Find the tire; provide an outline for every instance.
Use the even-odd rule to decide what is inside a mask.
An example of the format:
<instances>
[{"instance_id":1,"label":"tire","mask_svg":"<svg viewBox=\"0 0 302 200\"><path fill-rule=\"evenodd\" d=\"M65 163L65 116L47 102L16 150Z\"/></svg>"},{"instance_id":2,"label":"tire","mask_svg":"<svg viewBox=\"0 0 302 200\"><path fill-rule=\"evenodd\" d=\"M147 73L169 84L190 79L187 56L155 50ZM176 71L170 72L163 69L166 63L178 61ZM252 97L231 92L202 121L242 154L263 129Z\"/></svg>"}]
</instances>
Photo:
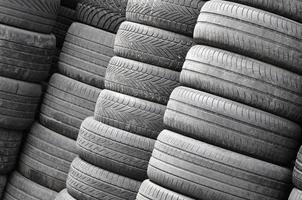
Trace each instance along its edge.
<instances>
[{"instance_id":1,"label":"tire","mask_svg":"<svg viewBox=\"0 0 302 200\"><path fill-rule=\"evenodd\" d=\"M202 45L198 45L191 48L187 55L181 74L180 81L182 85L204 91L239 102L246 104L297 122L302 122L302 77L296 74L271 65L230 52Z\"/></svg>"},{"instance_id":2,"label":"tire","mask_svg":"<svg viewBox=\"0 0 302 200\"><path fill-rule=\"evenodd\" d=\"M48 75L49 69L52 63L52 59L55 52L55 46L56 44L54 35L47 35L28 31L4 25L0 25L0 76L31 82L40 82L46 79ZM1 5L0 7L0 16L1 14ZM13 1L15 0L8 0ZM1 22L1 16L0 19Z\"/></svg>"},{"instance_id":3,"label":"tire","mask_svg":"<svg viewBox=\"0 0 302 200\"><path fill-rule=\"evenodd\" d=\"M68 8L75 10L79 1L80 0L61 0L61 5Z\"/></svg>"},{"instance_id":4,"label":"tire","mask_svg":"<svg viewBox=\"0 0 302 200\"><path fill-rule=\"evenodd\" d=\"M110 61L106 71L105 82L105 88L109 90L117 91L117 92L132 96L150 101L166 105L168 101L170 95L174 88L179 87L179 77L180 73L167 69L123 58L119 57L113 57Z\"/></svg>"},{"instance_id":5,"label":"tire","mask_svg":"<svg viewBox=\"0 0 302 200\"><path fill-rule=\"evenodd\" d=\"M127 0L102 0L104 1L96 0L81 0L78 5L76 10L77 12L77 18L79 22L107 31L114 33L116 33L120 25L125 19L126 8L127 4Z\"/></svg>"},{"instance_id":6,"label":"tire","mask_svg":"<svg viewBox=\"0 0 302 200\"><path fill-rule=\"evenodd\" d=\"M190 198L177 193L170 190L164 188L151 182L150 180L145 180L142 184L137 195L136 200L194 200Z\"/></svg>"},{"instance_id":7,"label":"tire","mask_svg":"<svg viewBox=\"0 0 302 200\"><path fill-rule=\"evenodd\" d=\"M288 199L289 200L301 200L302 198L302 191L295 188L294 187Z\"/></svg>"},{"instance_id":8,"label":"tire","mask_svg":"<svg viewBox=\"0 0 302 200\"><path fill-rule=\"evenodd\" d=\"M289 165L291 161L295 159L296 153L299 147L301 138L300 133L301 129L299 125L285 119L257 109L226 99L203 92L184 87L180 87L174 90L170 98L164 118L164 124L172 130L182 133L187 136L201 140L214 145L273 163L283 165Z\"/></svg>"},{"instance_id":9,"label":"tire","mask_svg":"<svg viewBox=\"0 0 302 200\"><path fill-rule=\"evenodd\" d=\"M155 140L158 135L163 129L163 117L166 107L160 104L155 103L133 97L119 93L108 90L103 90L98 98L96 106L94 115L94 119L108 125L136 134L146 137L151 138Z\"/></svg>"},{"instance_id":10,"label":"tire","mask_svg":"<svg viewBox=\"0 0 302 200\"><path fill-rule=\"evenodd\" d=\"M169 69L177 71L180 71L184 62L185 58L187 52L194 43L192 38L175 33L152 27L131 22L123 22L120 27L115 40L114 51L116 55L122 57Z\"/></svg>"},{"instance_id":11,"label":"tire","mask_svg":"<svg viewBox=\"0 0 302 200\"><path fill-rule=\"evenodd\" d=\"M111 33L79 23L73 23L69 29L67 34L65 40L60 56L59 62L58 64L59 72L65 75L74 79L93 86L100 88L104 88L104 80L106 69L110 59L114 55L113 48L114 41L115 35Z\"/></svg>"},{"instance_id":12,"label":"tire","mask_svg":"<svg viewBox=\"0 0 302 200\"><path fill-rule=\"evenodd\" d=\"M44 200L52 200L56 198L57 193L30 180L24 177L20 174L18 172L14 172L11 176L5 190L4 196L3 200L31 200L35 199Z\"/></svg>"},{"instance_id":13,"label":"tire","mask_svg":"<svg viewBox=\"0 0 302 200\"><path fill-rule=\"evenodd\" d=\"M20 157L19 162L19 171L22 175L31 180L41 185L50 189L58 192L65 188L66 188L66 180L70 165L73 160L77 155L77 150L75 141L50 130L37 123L35 123L32 127L29 133Z\"/></svg>"},{"instance_id":14,"label":"tire","mask_svg":"<svg viewBox=\"0 0 302 200\"><path fill-rule=\"evenodd\" d=\"M148 170L148 176L151 181L174 191L191 197L196 199L227 200L241 200L246 199L253 200L257 200L261 199L266 200L282 200L287 198L291 182L291 170L265 162L214 146L165 130L159 136L149 163Z\"/></svg>"},{"instance_id":15,"label":"tire","mask_svg":"<svg viewBox=\"0 0 302 200\"><path fill-rule=\"evenodd\" d=\"M65 189L63 190L59 193L58 194L55 199L56 200L77 200L71 196L67 191L67 189Z\"/></svg>"},{"instance_id":16,"label":"tire","mask_svg":"<svg viewBox=\"0 0 302 200\"><path fill-rule=\"evenodd\" d=\"M295 166L293 170L293 178L292 176L293 183L297 189L302 190L302 147L300 147L300 149L297 155L296 161L295 162Z\"/></svg>"},{"instance_id":17,"label":"tire","mask_svg":"<svg viewBox=\"0 0 302 200\"><path fill-rule=\"evenodd\" d=\"M91 116L82 122L77 140L77 144L80 158L98 167L137 180L142 181L147 178L147 166L154 146L155 140L144 137L121 130L96 121Z\"/></svg>"},{"instance_id":18,"label":"tire","mask_svg":"<svg viewBox=\"0 0 302 200\"><path fill-rule=\"evenodd\" d=\"M208 1L203 7L199 16L195 30L194 37L197 43L203 44L228 50L266 62L296 73L302 74L302 34L302 25L296 22L280 16L254 8L231 2L223 1Z\"/></svg>"},{"instance_id":19,"label":"tire","mask_svg":"<svg viewBox=\"0 0 302 200\"><path fill-rule=\"evenodd\" d=\"M3 198L2 199L4 191L6 184L7 180L6 176L0 176L0 196L2 200Z\"/></svg>"},{"instance_id":20,"label":"tire","mask_svg":"<svg viewBox=\"0 0 302 200\"><path fill-rule=\"evenodd\" d=\"M69 138L76 139L78 134L79 129L82 122L86 117L94 115L93 113L96 101L101 91L100 89L96 88L74 80L59 74L54 74L50 80L46 94L45 94L40 113L40 120L41 124L50 129Z\"/></svg>"},{"instance_id":21,"label":"tire","mask_svg":"<svg viewBox=\"0 0 302 200\"><path fill-rule=\"evenodd\" d=\"M205 1L199 0L192 0L188 1L178 0L150 0L146 1L134 0L129 0L127 6L126 12L126 16L127 20L134 22L151 26L159 28L178 33L192 37L197 18L203 5L204 5Z\"/></svg>"},{"instance_id":22,"label":"tire","mask_svg":"<svg viewBox=\"0 0 302 200\"><path fill-rule=\"evenodd\" d=\"M103 200L112 199L125 199L130 200L134 199L139 189L141 183L137 181L118 175L94 166L84 161L77 157L72 163L67 181L67 190L71 196L78 200L84 200L88 199L93 200L105 199Z\"/></svg>"},{"instance_id":23,"label":"tire","mask_svg":"<svg viewBox=\"0 0 302 200\"><path fill-rule=\"evenodd\" d=\"M47 34L51 33L53 26L54 26L59 9L60 5L60 0L29 0L25 3L21 1L15 0L1 0L0 5L0 23L36 32L46 33Z\"/></svg>"},{"instance_id":24,"label":"tire","mask_svg":"<svg viewBox=\"0 0 302 200\"><path fill-rule=\"evenodd\" d=\"M3 77L0 76L0 127L6 129L17 130L22 131L28 128L33 123L34 119L38 105L40 101L41 91L41 86L37 84L30 83Z\"/></svg>"}]
</instances>

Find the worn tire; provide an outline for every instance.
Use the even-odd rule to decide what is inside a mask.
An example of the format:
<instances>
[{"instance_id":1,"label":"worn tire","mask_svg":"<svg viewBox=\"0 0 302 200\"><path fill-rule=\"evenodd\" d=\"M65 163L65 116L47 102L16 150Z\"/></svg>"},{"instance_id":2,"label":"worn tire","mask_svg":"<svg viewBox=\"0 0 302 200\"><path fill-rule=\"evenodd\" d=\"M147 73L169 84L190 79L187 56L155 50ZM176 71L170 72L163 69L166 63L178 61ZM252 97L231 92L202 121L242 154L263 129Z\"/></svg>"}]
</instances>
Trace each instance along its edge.
<instances>
[{"instance_id":1,"label":"worn tire","mask_svg":"<svg viewBox=\"0 0 302 200\"><path fill-rule=\"evenodd\" d=\"M73 23L69 29L67 34L65 40L60 56L59 62L58 64L59 72L67 76L90 85L95 86L99 88L104 88L104 80L106 69L110 59L114 55L113 48L114 41L115 35L111 33L103 31L99 29L82 24L78 23Z\"/></svg>"},{"instance_id":2,"label":"worn tire","mask_svg":"<svg viewBox=\"0 0 302 200\"><path fill-rule=\"evenodd\" d=\"M54 74L50 80L48 86L41 108L40 115L40 120L41 124L50 129L58 133L73 139L76 139L78 134L79 129L82 122L86 117L93 115L95 104L101 90L97 88L88 85L74 80L59 74Z\"/></svg>"},{"instance_id":3,"label":"worn tire","mask_svg":"<svg viewBox=\"0 0 302 200\"><path fill-rule=\"evenodd\" d=\"M117 33L114 47L115 55L126 58L169 69L179 71L181 70L187 52L194 43L192 38L175 33L152 27L131 22L123 22L120 27Z\"/></svg>"},{"instance_id":4,"label":"worn tire","mask_svg":"<svg viewBox=\"0 0 302 200\"><path fill-rule=\"evenodd\" d=\"M270 162L277 164L289 165L291 161L295 159L296 153L299 147L301 137L300 133L301 129L299 125L285 119L249 106L203 92L184 87L178 87L171 95L164 118L164 124L168 127L187 136L192 137L217 146Z\"/></svg>"},{"instance_id":5,"label":"worn tire","mask_svg":"<svg viewBox=\"0 0 302 200\"><path fill-rule=\"evenodd\" d=\"M198 43L200 43L232 51L269 63L296 73L302 74L302 24L274 14L254 8L231 2L225 1L208 1L203 7L199 16L195 30L194 37Z\"/></svg>"},{"instance_id":6,"label":"worn tire","mask_svg":"<svg viewBox=\"0 0 302 200\"><path fill-rule=\"evenodd\" d=\"M6 187L3 200L31 200L35 199L44 200L52 200L56 198L57 193L30 180L22 176L22 175L15 171L10 177L9 181Z\"/></svg>"},{"instance_id":7,"label":"worn tire","mask_svg":"<svg viewBox=\"0 0 302 200\"><path fill-rule=\"evenodd\" d=\"M296 161L295 162L295 166L293 170L293 178L292 176L293 183L295 186L296 187L300 190L302 190L302 147L300 147L300 149L297 155Z\"/></svg>"},{"instance_id":8,"label":"worn tire","mask_svg":"<svg viewBox=\"0 0 302 200\"><path fill-rule=\"evenodd\" d=\"M226 200L242 200L246 199L253 200L257 200L261 199L266 200L282 200L287 198L290 187L291 179L291 171L288 169L230 151L175 133L165 130L159 136L149 163L148 170L148 176L150 180L169 189L197 199Z\"/></svg>"},{"instance_id":9,"label":"worn tire","mask_svg":"<svg viewBox=\"0 0 302 200\"><path fill-rule=\"evenodd\" d=\"M133 97L119 93L108 90L103 90L98 98L95 110L94 117L96 120L108 125L133 133L146 137L155 139L158 135L163 129L163 117L166 107L163 105L151 102Z\"/></svg>"},{"instance_id":10,"label":"worn tire","mask_svg":"<svg viewBox=\"0 0 302 200\"><path fill-rule=\"evenodd\" d=\"M105 82L105 89L116 91L121 93L139 98L158 103L166 105L168 101L170 95L174 88L179 87L179 72L177 72L152 65L147 64L119 57L113 57L110 61L106 71Z\"/></svg>"},{"instance_id":11,"label":"worn tire","mask_svg":"<svg viewBox=\"0 0 302 200\"><path fill-rule=\"evenodd\" d=\"M179 0L149 0L145 1L137 0L129 0L127 6L126 12L126 16L127 20L159 28L178 33L192 37L197 18L203 5L204 5L205 1L201 0L185 0L187 1Z\"/></svg>"},{"instance_id":12,"label":"worn tire","mask_svg":"<svg viewBox=\"0 0 302 200\"><path fill-rule=\"evenodd\" d=\"M298 122L302 122L302 77L296 74L271 65L230 52L206 46L194 46L188 53L181 74L180 81L182 85L204 91L252 106L266 111Z\"/></svg>"},{"instance_id":13,"label":"worn tire","mask_svg":"<svg viewBox=\"0 0 302 200\"><path fill-rule=\"evenodd\" d=\"M77 200L71 196L67 191L67 189L65 189L63 190L59 193L58 194L55 199L56 200Z\"/></svg>"},{"instance_id":14,"label":"worn tire","mask_svg":"<svg viewBox=\"0 0 302 200\"><path fill-rule=\"evenodd\" d=\"M125 19L126 8L127 4L127 0L101 0L103 1L97 0L80 0L80 1L77 7L77 18L79 22L92 26L114 33L116 33L120 25Z\"/></svg>"},{"instance_id":15,"label":"worn tire","mask_svg":"<svg viewBox=\"0 0 302 200\"><path fill-rule=\"evenodd\" d=\"M118 175L94 166L84 161L77 157L72 163L68 177L67 182L67 190L71 196L78 200L86 200L88 199L93 200L97 200L104 199L102 200L113 199L120 199L131 200L135 199L135 197L139 189L141 183L132 179Z\"/></svg>"},{"instance_id":16,"label":"worn tire","mask_svg":"<svg viewBox=\"0 0 302 200\"><path fill-rule=\"evenodd\" d=\"M289 200L301 200L302 198L302 191L297 189L298 188L293 188L293 190L292 190L290 195L288 199Z\"/></svg>"},{"instance_id":17,"label":"worn tire","mask_svg":"<svg viewBox=\"0 0 302 200\"><path fill-rule=\"evenodd\" d=\"M137 180L142 181L147 178L147 166L154 146L155 140L144 137L121 130L104 124L95 120L91 116L82 122L77 141L77 145L79 149L79 156L84 160L98 167Z\"/></svg>"}]
</instances>

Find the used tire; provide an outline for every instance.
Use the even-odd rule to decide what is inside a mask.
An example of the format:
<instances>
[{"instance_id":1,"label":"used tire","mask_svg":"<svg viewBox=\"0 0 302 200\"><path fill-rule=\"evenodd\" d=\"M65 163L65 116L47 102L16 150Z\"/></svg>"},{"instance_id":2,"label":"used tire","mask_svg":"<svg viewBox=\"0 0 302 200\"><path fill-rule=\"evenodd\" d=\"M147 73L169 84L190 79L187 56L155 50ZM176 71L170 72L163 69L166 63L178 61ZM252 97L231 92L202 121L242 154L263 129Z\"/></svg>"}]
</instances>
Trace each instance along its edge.
<instances>
[{"instance_id":1,"label":"used tire","mask_svg":"<svg viewBox=\"0 0 302 200\"><path fill-rule=\"evenodd\" d=\"M193 88L204 91L252 106L266 111L298 122L302 122L302 76L290 72L282 69L241 55L226 51L206 46L201 45L192 47L188 53L181 73L180 80L181 84Z\"/></svg>"},{"instance_id":2,"label":"used tire","mask_svg":"<svg viewBox=\"0 0 302 200\"><path fill-rule=\"evenodd\" d=\"M159 136L149 163L148 172L148 176L151 181L177 192L187 195L196 199L227 200L260 200L282 200L287 198L291 182L291 171L283 167L249 157L195 140L170 131L165 130Z\"/></svg>"},{"instance_id":3,"label":"used tire","mask_svg":"<svg viewBox=\"0 0 302 200\"><path fill-rule=\"evenodd\" d=\"M116 33L120 25L125 19L126 8L127 4L127 0L80 0L80 1L77 7L77 17L79 21L88 25L92 26L111 32Z\"/></svg>"},{"instance_id":4,"label":"used tire","mask_svg":"<svg viewBox=\"0 0 302 200\"><path fill-rule=\"evenodd\" d=\"M207 93L184 87L178 87L171 95L164 118L165 125L170 128L187 136L195 138L214 145L260 159L277 164L288 165L295 157L300 144L301 134L300 136L301 129L299 125L285 119L263 111L220 97Z\"/></svg>"},{"instance_id":5,"label":"used tire","mask_svg":"<svg viewBox=\"0 0 302 200\"><path fill-rule=\"evenodd\" d=\"M140 98L154 102L166 105L168 101L170 95L174 88L179 87L179 72L177 72L152 65L147 64L119 57L113 57L110 61L106 71L105 82L105 89L116 91L128 95Z\"/></svg>"},{"instance_id":6,"label":"used tire","mask_svg":"<svg viewBox=\"0 0 302 200\"><path fill-rule=\"evenodd\" d=\"M155 140L144 137L121 130L104 124L95 120L91 116L82 122L77 141L77 145L79 149L79 156L84 160L98 167L137 180L142 181L147 178L147 167L154 145Z\"/></svg>"},{"instance_id":7,"label":"used tire","mask_svg":"<svg viewBox=\"0 0 302 200\"><path fill-rule=\"evenodd\" d=\"M114 48L115 54L118 56L126 58L169 69L179 71L181 70L187 52L194 43L192 38L175 33L152 27L131 22L123 22L120 27L116 37Z\"/></svg>"},{"instance_id":8,"label":"used tire","mask_svg":"<svg viewBox=\"0 0 302 200\"><path fill-rule=\"evenodd\" d=\"M41 124L50 129L58 133L73 139L77 139L78 131L83 120L87 117L93 115L95 104L101 90L97 88L88 85L74 80L59 74L54 74L50 80L48 84L48 88L43 101L40 113L40 120Z\"/></svg>"},{"instance_id":9,"label":"used tire","mask_svg":"<svg viewBox=\"0 0 302 200\"><path fill-rule=\"evenodd\" d=\"M56 200L77 200L71 196L67 191L67 189L65 189L63 190L59 193L58 194L55 199Z\"/></svg>"},{"instance_id":10,"label":"used tire","mask_svg":"<svg viewBox=\"0 0 302 200\"><path fill-rule=\"evenodd\" d=\"M191 0L187 1L179 0L148 0L144 1L138 0L129 0L127 6L126 12L126 16L127 20L159 28L178 33L192 37L197 18L203 5L204 5L205 1L199 0Z\"/></svg>"},{"instance_id":11,"label":"used tire","mask_svg":"<svg viewBox=\"0 0 302 200\"><path fill-rule=\"evenodd\" d=\"M67 34L65 40L60 56L58 66L60 73L65 75L74 79L99 88L104 88L104 80L106 69L110 59L114 55L113 48L114 41L115 35L111 33L103 31L99 29L82 24L78 23L73 23L69 29Z\"/></svg>"},{"instance_id":12,"label":"used tire","mask_svg":"<svg viewBox=\"0 0 302 200\"><path fill-rule=\"evenodd\" d=\"M288 199L289 200L301 200L302 198L302 191L295 188L292 189L294 190L292 190L290 195Z\"/></svg>"},{"instance_id":13,"label":"used tire","mask_svg":"<svg viewBox=\"0 0 302 200\"><path fill-rule=\"evenodd\" d=\"M135 197L139 189L141 183L132 179L118 175L94 166L84 161L77 157L72 163L67 181L67 190L71 196L78 200L84 200L91 199L89 200L112 199L122 199L131 200L135 199Z\"/></svg>"},{"instance_id":14,"label":"used tire","mask_svg":"<svg viewBox=\"0 0 302 200\"><path fill-rule=\"evenodd\" d=\"M203 7L199 16L194 35L196 42L236 52L277 66L302 75L302 25L296 22L280 16L265 11L235 3L226 1L208 1Z\"/></svg>"},{"instance_id":15,"label":"used tire","mask_svg":"<svg viewBox=\"0 0 302 200\"><path fill-rule=\"evenodd\" d=\"M163 117L166 107L160 104L155 103L133 97L119 93L108 90L103 90L98 98L95 110L94 117L96 120L104 123L111 126L143 136L150 138L156 139L158 135L163 129Z\"/></svg>"},{"instance_id":16,"label":"used tire","mask_svg":"<svg viewBox=\"0 0 302 200\"><path fill-rule=\"evenodd\" d=\"M296 161L295 162L295 166L293 170L293 183L298 189L302 190L302 147L300 147L300 149L297 155Z\"/></svg>"}]
</instances>

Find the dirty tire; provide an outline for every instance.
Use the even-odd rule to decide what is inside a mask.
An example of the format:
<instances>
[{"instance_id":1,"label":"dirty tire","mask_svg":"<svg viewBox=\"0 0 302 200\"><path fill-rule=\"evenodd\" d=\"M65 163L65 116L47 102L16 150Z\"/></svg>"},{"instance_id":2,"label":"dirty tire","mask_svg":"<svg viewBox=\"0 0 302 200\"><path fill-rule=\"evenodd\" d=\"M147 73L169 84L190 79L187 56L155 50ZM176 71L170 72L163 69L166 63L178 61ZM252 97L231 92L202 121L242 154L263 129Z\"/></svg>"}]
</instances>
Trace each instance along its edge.
<instances>
[{"instance_id":1,"label":"dirty tire","mask_svg":"<svg viewBox=\"0 0 302 200\"><path fill-rule=\"evenodd\" d=\"M156 139L158 135L163 129L163 117L166 107L163 105L140 99L130 96L108 90L103 90L98 98L95 110L94 117L96 120L104 123L111 126L143 136L150 138Z\"/></svg>"},{"instance_id":2,"label":"dirty tire","mask_svg":"<svg viewBox=\"0 0 302 200\"><path fill-rule=\"evenodd\" d=\"M300 147L300 149L297 155L296 161L295 162L295 166L293 172L293 183L295 186L296 187L300 190L302 190L302 147Z\"/></svg>"},{"instance_id":3,"label":"dirty tire","mask_svg":"<svg viewBox=\"0 0 302 200\"><path fill-rule=\"evenodd\" d=\"M178 87L171 95L164 118L164 124L168 127L187 136L195 138L214 145L260 159L277 164L288 165L291 161L295 159L296 153L299 147L299 142L301 138L300 133L301 129L299 125L278 116L220 97L207 93L184 87Z\"/></svg>"},{"instance_id":4,"label":"dirty tire","mask_svg":"<svg viewBox=\"0 0 302 200\"><path fill-rule=\"evenodd\" d=\"M126 16L127 20L159 28L178 33L192 37L197 18L203 5L204 5L205 1L199 0L192 0L188 1L178 0L148 0L144 1L138 0L129 0L127 6L126 12Z\"/></svg>"},{"instance_id":5,"label":"dirty tire","mask_svg":"<svg viewBox=\"0 0 302 200\"><path fill-rule=\"evenodd\" d=\"M291 171L288 169L230 151L169 131L165 130L159 136L156 142L154 150L148 166L148 176L150 180L158 184L174 191L191 197L196 199L229 200L242 200L246 199L253 200L279 200L286 199L290 188L291 178Z\"/></svg>"},{"instance_id":6,"label":"dirty tire","mask_svg":"<svg viewBox=\"0 0 302 200\"><path fill-rule=\"evenodd\" d=\"M100 88L104 88L104 80L106 69L110 59L114 54L113 47L115 36L114 34L92 27L83 24L77 23L73 23L69 29L67 34L65 40L60 56L58 66L59 72L67 76L84 83Z\"/></svg>"},{"instance_id":7,"label":"dirty tire","mask_svg":"<svg viewBox=\"0 0 302 200\"><path fill-rule=\"evenodd\" d=\"M302 76L290 72L274 66L241 55L226 51L206 46L199 45L193 47L188 53L181 74L180 81L182 85L204 91L239 102L252 106L294 121L302 122Z\"/></svg>"},{"instance_id":8,"label":"dirty tire","mask_svg":"<svg viewBox=\"0 0 302 200\"><path fill-rule=\"evenodd\" d=\"M67 189L65 189L63 190L59 193L58 194L55 199L56 200L77 200L71 196L67 191Z\"/></svg>"},{"instance_id":9,"label":"dirty tire","mask_svg":"<svg viewBox=\"0 0 302 200\"><path fill-rule=\"evenodd\" d=\"M121 93L139 98L158 103L166 105L168 101L170 95L174 88L179 87L179 77L180 73L174 71L132 60L119 57L113 57L110 61L106 71L105 82L105 89L112 90Z\"/></svg>"},{"instance_id":10,"label":"dirty tire","mask_svg":"<svg viewBox=\"0 0 302 200\"><path fill-rule=\"evenodd\" d=\"M81 0L78 5L77 8L77 18L79 22L107 31L114 33L116 33L120 25L125 19L126 8L127 4L127 0L101 0L103 1L97 0Z\"/></svg>"},{"instance_id":11,"label":"dirty tire","mask_svg":"<svg viewBox=\"0 0 302 200\"><path fill-rule=\"evenodd\" d=\"M155 140L144 137L121 130L104 124L95 120L91 116L82 122L77 141L77 145L79 149L79 156L84 160L100 168L137 180L142 181L147 178L147 167L154 145Z\"/></svg>"},{"instance_id":12,"label":"dirty tire","mask_svg":"<svg viewBox=\"0 0 302 200\"><path fill-rule=\"evenodd\" d=\"M114 48L115 54L118 56L126 58L169 69L179 71L181 70L187 52L194 43L192 38L175 33L152 27L131 22L123 22L120 27L116 37Z\"/></svg>"},{"instance_id":13,"label":"dirty tire","mask_svg":"<svg viewBox=\"0 0 302 200\"><path fill-rule=\"evenodd\" d=\"M302 34L302 25L299 23L277 15L261 10L254 8L231 2L223 1L208 1L203 7L199 16L194 34L195 42L236 52L277 66L302 75Z\"/></svg>"},{"instance_id":14,"label":"dirty tire","mask_svg":"<svg viewBox=\"0 0 302 200\"><path fill-rule=\"evenodd\" d=\"M48 88L45 94L40 113L40 120L41 124L50 129L58 133L73 139L77 139L78 131L83 120L87 117L93 115L95 104L101 90L97 88L88 85L69 78L59 74L54 74L50 80L48 86Z\"/></svg>"},{"instance_id":15,"label":"dirty tire","mask_svg":"<svg viewBox=\"0 0 302 200\"><path fill-rule=\"evenodd\" d=\"M8 184L7 184L3 199L6 200L31 200L35 199L44 200L52 200L56 198L57 193L30 180L22 176L22 175L15 171L10 177Z\"/></svg>"},{"instance_id":16,"label":"dirty tire","mask_svg":"<svg viewBox=\"0 0 302 200\"><path fill-rule=\"evenodd\" d=\"M131 200L135 199L135 197L139 189L141 183L132 179L116 174L110 172L94 166L84 161L77 157L72 163L68 177L67 182L67 190L71 196L78 200L84 200L88 199L92 200L107 199L120 199Z\"/></svg>"},{"instance_id":17,"label":"dirty tire","mask_svg":"<svg viewBox=\"0 0 302 200\"><path fill-rule=\"evenodd\" d=\"M301 200L302 198L302 191L296 188L292 188L294 189L292 190L290 195L288 199L289 200Z\"/></svg>"}]
</instances>

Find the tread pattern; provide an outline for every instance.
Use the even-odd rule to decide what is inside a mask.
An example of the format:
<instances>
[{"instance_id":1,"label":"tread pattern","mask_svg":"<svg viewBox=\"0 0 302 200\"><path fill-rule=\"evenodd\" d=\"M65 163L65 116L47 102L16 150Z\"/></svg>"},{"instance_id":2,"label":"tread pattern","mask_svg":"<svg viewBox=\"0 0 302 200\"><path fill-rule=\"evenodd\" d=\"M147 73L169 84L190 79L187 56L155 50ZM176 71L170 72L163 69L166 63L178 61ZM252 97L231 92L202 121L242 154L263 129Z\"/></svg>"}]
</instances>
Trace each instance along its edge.
<instances>
[{"instance_id":1,"label":"tread pattern","mask_svg":"<svg viewBox=\"0 0 302 200\"><path fill-rule=\"evenodd\" d=\"M105 88L111 90L119 92L128 95L162 104L166 105L168 101L170 95L174 88L179 86L179 73L168 69L161 68L156 66L143 63L119 57L113 57L110 61L106 71L105 82Z\"/></svg>"},{"instance_id":2,"label":"tread pattern","mask_svg":"<svg viewBox=\"0 0 302 200\"><path fill-rule=\"evenodd\" d=\"M58 194L55 199L56 200L77 200L71 196L67 191L67 189L65 189L63 190L59 193Z\"/></svg>"},{"instance_id":3,"label":"tread pattern","mask_svg":"<svg viewBox=\"0 0 302 200\"><path fill-rule=\"evenodd\" d=\"M293 188L293 189L288 199L289 200L301 200L302 198L302 191L297 189L298 188Z\"/></svg>"},{"instance_id":4,"label":"tread pattern","mask_svg":"<svg viewBox=\"0 0 302 200\"><path fill-rule=\"evenodd\" d=\"M187 55L180 78L180 81L182 85L204 91L236 101L261 109L266 111L298 122L302 121L302 76L292 73L282 69L238 54L202 45L198 45L191 48Z\"/></svg>"},{"instance_id":5,"label":"tread pattern","mask_svg":"<svg viewBox=\"0 0 302 200\"><path fill-rule=\"evenodd\" d=\"M299 143L301 137L300 133L301 129L299 125L285 119L263 111L220 97L185 87L178 87L171 95L164 118L164 124L168 127L187 136L195 138L214 145L267 161L278 164L287 165L294 159L300 144Z\"/></svg>"},{"instance_id":6,"label":"tread pattern","mask_svg":"<svg viewBox=\"0 0 302 200\"><path fill-rule=\"evenodd\" d=\"M54 74L50 80L48 86L42 105L40 113L40 120L41 124L50 129L58 133L73 139L77 139L78 131L83 120L87 117L92 116L95 106L96 101L101 91L100 89L91 86L74 80L59 74Z\"/></svg>"},{"instance_id":7,"label":"tread pattern","mask_svg":"<svg viewBox=\"0 0 302 200\"><path fill-rule=\"evenodd\" d=\"M78 23L73 23L69 29L67 34L65 40L60 56L59 62L58 64L59 72L67 76L90 85L100 88L104 88L104 80L106 69L110 59L114 55L113 48L114 41L115 35L90 26Z\"/></svg>"},{"instance_id":8,"label":"tread pattern","mask_svg":"<svg viewBox=\"0 0 302 200\"><path fill-rule=\"evenodd\" d=\"M203 5L204 5L205 1L201 0L148 0L144 1L138 0L129 0L127 6L126 12L126 16L127 20L151 26L164 29L192 37L197 18Z\"/></svg>"},{"instance_id":9,"label":"tread pattern","mask_svg":"<svg viewBox=\"0 0 302 200\"><path fill-rule=\"evenodd\" d=\"M98 98L95 110L94 117L97 121L103 122L103 123L126 131L150 138L156 139L158 135L163 129L163 117L166 107L163 105L151 102L133 97L119 93L108 90L103 90Z\"/></svg>"},{"instance_id":10,"label":"tread pattern","mask_svg":"<svg viewBox=\"0 0 302 200\"><path fill-rule=\"evenodd\" d=\"M203 7L199 16L195 30L194 37L198 43L200 43L232 51L272 64L296 73L302 74L302 34L302 24L274 14L254 8L231 2L223 1L208 1Z\"/></svg>"},{"instance_id":11,"label":"tread pattern","mask_svg":"<svg viewBox=\"0 0 302 200\"><path fill-rule=\"evenodd\" d=\"M120 27L115 40L114 51L117 56L123 57L153 65L177 71L181 70L187 52L194 43L192 38L175 33L152 27L131 22L123 22Z\"/></svg>"},{"instance_id":12,"label":"tread pattern","mask_svg":"<svg viewBox=\"0 0 302 200\"><path fill-rule=\"evenodd\" d=\"M293 178L292 176L293 183L297 189L302 190L302 147L300 147L300 149L297 155L296 161L295 162L295 166L293 170Z\"/></svg>"},{"instance_id":13,"label":"tread pattern","mask_svg":"<svg viewBox=\"0 0 302 200\"><path fill-rule=\"evenodd\" d=\"M283 167L249 157L195 140L173 132L165 130L159 136L156 142L154 151L150 160L148 170L148 176L151 181L177 192L190 196L197 199L228 200L257 200L261 199L266 200L282 200L287 198L290 187L291 179L291 171Z\"/></svg>"},{"instance_id":14,"label":"tread pattern","mask_svg":"<svg viewBox=\"0 0 302 200\"><path fill-rule=\"evenodd\" d=\"M118 175L94 166L84 161L77 157L72 163L68 177L67 182L67 190L75 199L80 200L84 200L88 199L93 200L100 200L98 199L107 200L112 199L121 200L123 199L128 200L134 200L139 188L141 183L132 179Z\"/></svg>"},{"instance_id":15,"label":"tread pattern","mask_svg":"<svg viewBox=\"0 0 302 200\"><path fill-rule=\"evenodd\" d=\"M147 166L154 146L155 140L140 136L106 125L95 120L91 116L82 122L77 141L77 145L79 149L79 156L84 160L94 165L110 171L140 181L147 179Z\"/></svg>"},{"instance_id":16,"label":"tread pattern","mask_svg":"<svg viewBox=\"0 0 302 200\"><path fill-rule=\"evenodd\" d=\"M94 26L101 29L114 33L116 33L120 25L125 19L127 0L101 0L103 1L95 0L81 0L78 5L77 8L77 17L79 21L88 25Z\"/></svg>"}]
</instances>

